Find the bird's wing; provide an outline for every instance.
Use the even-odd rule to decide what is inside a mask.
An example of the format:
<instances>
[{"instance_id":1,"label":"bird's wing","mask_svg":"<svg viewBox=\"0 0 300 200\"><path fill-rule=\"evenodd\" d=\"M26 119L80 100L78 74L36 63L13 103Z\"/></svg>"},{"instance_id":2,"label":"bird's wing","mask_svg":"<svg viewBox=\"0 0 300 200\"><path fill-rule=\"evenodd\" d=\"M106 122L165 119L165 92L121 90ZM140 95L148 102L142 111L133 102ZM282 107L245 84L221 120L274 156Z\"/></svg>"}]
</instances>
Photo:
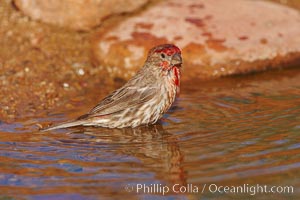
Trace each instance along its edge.
<instances>
[{"instance_id":1,"label":"bird's wing","mask_svg":"<svg viewBox=\"0 0 300 200\"><path fill-rule=\"evenodd\" d=\"M105 98L95 107L90 111L87 115L83 116L84 118L88 117L99 116L108 115L110 114L119 112L124 110L128 108L132 108L140 105L154 98L156 94L157 96L158 88L152 87L153 88L147 87L140 88L134 87L127 87L125 88L119 88L121 89L115 91L111 94Z\"/></svg>"}]
</instances>

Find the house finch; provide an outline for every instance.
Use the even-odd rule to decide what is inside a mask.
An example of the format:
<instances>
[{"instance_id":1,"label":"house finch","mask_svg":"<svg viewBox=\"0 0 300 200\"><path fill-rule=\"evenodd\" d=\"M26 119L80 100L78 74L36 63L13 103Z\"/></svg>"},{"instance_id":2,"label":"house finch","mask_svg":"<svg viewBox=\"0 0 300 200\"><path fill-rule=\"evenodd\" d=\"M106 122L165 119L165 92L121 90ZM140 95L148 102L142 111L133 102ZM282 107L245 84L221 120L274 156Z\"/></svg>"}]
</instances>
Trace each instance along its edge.
<instances>
[{"instance_id":1,"label":"house finch","mask_svg":"<svg viewBox=\"0 0 300 200\"><path fill-rule=\"evenodd\" d=\"M96 126L112 128L135 127L142 125L152 124L156 123L171 106L175 99L176 95L179 91L180 81L180 69L182 62L181 52L179 48L172 44L164 44L155 47L150 50L146 61L143 68L122 87L113 92L105 98L88 113L80 117L74 121L64 123L44 129L45 130L51 130L60 128L64 128L76 126Z\"/></svg>"}]
</instances>

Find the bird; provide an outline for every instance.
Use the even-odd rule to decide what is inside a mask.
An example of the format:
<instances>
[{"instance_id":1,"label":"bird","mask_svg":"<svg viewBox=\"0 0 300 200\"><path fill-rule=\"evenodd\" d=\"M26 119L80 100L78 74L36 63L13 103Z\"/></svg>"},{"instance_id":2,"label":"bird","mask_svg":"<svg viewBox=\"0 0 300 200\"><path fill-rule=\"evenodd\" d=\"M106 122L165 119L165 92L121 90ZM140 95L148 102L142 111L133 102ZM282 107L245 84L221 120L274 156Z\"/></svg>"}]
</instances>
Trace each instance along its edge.
<instances>
[{"instance_id":1,"label":"bird","mask_svg":"<svg viewBox=\"0 0 300 200\"><path fill-rule=\"evenodd\" d=\"M179 93L180 89L180 81L182 62L181 50L175 44L161 44L150 49L146 60L142 68L122 87L114 91L102 100L93 108L87 113L74 120L51 126L42 129L42 131L47 131L57 129L79 126L92 126L110 128L124 128L129 127L134 128L138 126L155 124L172 105Z\"/></svg>"}]
</instances>

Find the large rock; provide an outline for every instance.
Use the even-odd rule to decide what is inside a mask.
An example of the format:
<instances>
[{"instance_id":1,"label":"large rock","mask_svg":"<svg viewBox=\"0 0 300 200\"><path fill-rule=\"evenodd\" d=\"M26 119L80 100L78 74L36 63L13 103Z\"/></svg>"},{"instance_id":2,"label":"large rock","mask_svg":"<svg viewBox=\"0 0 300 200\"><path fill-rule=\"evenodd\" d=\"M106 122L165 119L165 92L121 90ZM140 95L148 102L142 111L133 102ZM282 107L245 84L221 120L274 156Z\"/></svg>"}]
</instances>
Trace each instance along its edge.
<instances>
[{"instance_id":1,"label":"large rock","mask_svg":"<svg viewBox=\"0 0 300 200\"><path fill-rule=\"evenodd\" d=\"M231 74L243 73L284 66L292 63L300 59L300 11L270 2L262 1L252 1L230 0L223 1L215 0L206 1L202 0L191 0L187 1L177 0L168 0L151 7L144 12L128 19L106 32L99 33L93 42L94 46L93 50L96 63L106 67L115 75L127 79L143 65L147 52L152 46L163 43L174 43L183 49L184 68L183 79L196 78L200 79L213 78Z\"/></svg>"},{"instance_id":2,"label":"large rock","mask_svg":"<svg viewBox=\"0 0 300 200\"><path fill-rule=\"evenodd\" d=\"M149 0L81 0L18 0L14 0L16 6L21 10L27 15L34 19L40 20L47 23L69 27L78 30L87 30L91 28L100 24L104 18L114 14L122 13L127 12L131 12L145 4Z\"/></svg>"}]
</instances>

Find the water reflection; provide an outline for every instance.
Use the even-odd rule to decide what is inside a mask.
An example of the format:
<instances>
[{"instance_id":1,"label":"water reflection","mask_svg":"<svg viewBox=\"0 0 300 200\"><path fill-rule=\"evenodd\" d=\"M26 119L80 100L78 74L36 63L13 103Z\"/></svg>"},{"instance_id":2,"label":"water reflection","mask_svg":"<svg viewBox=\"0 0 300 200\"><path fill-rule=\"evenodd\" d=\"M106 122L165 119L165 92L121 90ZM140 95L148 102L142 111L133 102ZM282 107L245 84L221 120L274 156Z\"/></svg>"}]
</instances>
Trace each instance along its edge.
<instances>
[{"instance_id":1,"label":"water reflection","mask_svg":"<svg viewBox=\"0 0 300 200\"><path fill-rule=\"evenodd\" d=\"M30 199L54 199L58 196L71 199L98 199L109 198L122 199L158 198L163 196L158 194L137 194L125 192L124 186L137 183L150 184L157 183L170 186L175 183L182 185L193 184L199 186L212 183L221 185L264 184L270 185L291 185L295 187L294 194L255 195L253 199L291 199L299 196L300 158L300 69L290 69L282 71L272 71L255 75L231 77L212 81L184 83L178 100L158 125L133 129L110 129L89 127L58 130L40 133L36 124L48 124L55 121L57 123L75 118L97 103L100 98L107 94L89 94L79 108L77 104L56 110L49 114L42 113L34 117L28 116L10 124L2 122L0 126L0 193L15 197L15 192ZM167 194L171 198L211 198L228 199L253 196L215 194L207 191L203 194Z\"/></svg>"},{"instance_id":2,"label":"water reflection","mask_svg":"<svg viewBox=\"0 0 300 200\"><path fill-rule=\"evenodd\" d=\"M171 134L164 130L163 126L160 123L152 126L137 127L133 129L129 128L121 129L110 129L90 127L84 127L78 128L73 131L68 133L69 137L68 139L64 139L58 140L64 145L66 145L70 148L86 147L93 148L101 147L101 154L105 154L105 150L114 151L114 157L121 158L118 161L128 158L138 160L139 164L145 166L148 172L155 172L157 178L164 177L164 181L172 183L178 183L182 185L186 183L186 176L182 167L182 163L184 159L184 156L180 150L176 136ZM81 159L86 160L86 157Z\"/></svg>"},{"instance_id":3,"label":"water reflection","mask_svg":"<svg viewBox=\"0 0 300 200\"><path fill-rule=\"evenodd\" d=\"M166 184L177 183L182 185L186 183L186 176L185 171L181 165L184 160L184 156L179 147L177 137L165 131L162 125L158 124L157 125L132 129L110 129L89 127L85 128L82 127L48 133L35 133L27 132L27 135L21 134L12 134L9 132L1 134L3 140L0 145L1 150L0 155L1 162L0 169L0 187L4 194L13 194L13 188L17 186L20 190L18 194L34 196L38 194L50 195L49 198L53 198L57 194L63 194L67 197L78 198L83 195L88 198L89 196L106 197L112 196L119 197L136 195L129 193L124 190L124 186L129 183L150 183L157 180ZM8 124L4 128L10 127Z\"/></svg>"}]
</instances>

